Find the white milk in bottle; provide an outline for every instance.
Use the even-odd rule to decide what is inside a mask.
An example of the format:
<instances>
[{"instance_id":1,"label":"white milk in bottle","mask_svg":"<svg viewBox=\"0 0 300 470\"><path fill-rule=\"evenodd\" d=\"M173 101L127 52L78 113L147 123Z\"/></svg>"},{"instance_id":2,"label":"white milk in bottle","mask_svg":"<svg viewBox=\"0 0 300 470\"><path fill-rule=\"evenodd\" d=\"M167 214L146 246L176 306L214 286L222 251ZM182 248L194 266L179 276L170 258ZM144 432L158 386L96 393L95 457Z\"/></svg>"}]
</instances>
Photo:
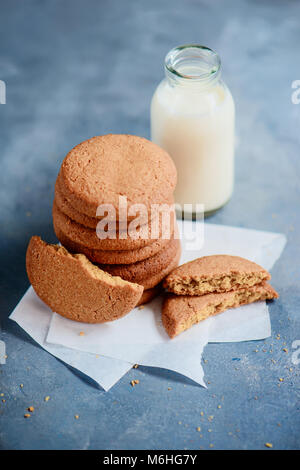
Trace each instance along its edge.
<instances>
[{"instance_id":1,"label":"white milk in bottle","mask_svg":"<svg viewBox=\"0 0 300 470\"><path fill-rule=\"evenodd\" d=\"M166 57L165 62L166 77L158 86L153 96L151 106L151 136L152 140L166 150L174 160L178 173L178 181L175 193L175 202L183 208L184 204L193 204L188 216L195 216L196 204L203 204L205 214L212 213L224 205L229 200L233 190L234 174L234 130L235 112L233 98L228 88L220 79L220 58L214 51L203 46L195 45L187 45L172 49Z\"/></svg>"}]
</instances>

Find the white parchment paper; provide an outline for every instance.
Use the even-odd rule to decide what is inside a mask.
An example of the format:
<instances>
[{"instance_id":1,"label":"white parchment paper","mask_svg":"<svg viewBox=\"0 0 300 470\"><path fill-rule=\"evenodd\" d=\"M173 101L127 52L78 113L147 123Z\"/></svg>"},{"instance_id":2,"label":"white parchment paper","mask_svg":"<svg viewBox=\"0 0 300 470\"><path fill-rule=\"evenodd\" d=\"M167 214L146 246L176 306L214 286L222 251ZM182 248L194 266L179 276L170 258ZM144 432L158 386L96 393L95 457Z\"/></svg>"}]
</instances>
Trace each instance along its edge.
<instances>
[{"instance_id":1,"label":"white parchment paper","mask_svg":"<svg viewBox=\"0 0 300 470\"><path fill-rule=\"evenodd\" d=\"M268 308L265 302L259 302L236 309L232 309L202 322L172 340L169 339L161 324L161 298L156 298L141 310L137 308L121 319L111 323L96 325L74 322L52 313L37 297L31 287L10 317L29 333L42 347L57 357L95 379L106 391L115 383L136 363L148 366L165 368L181 373L205 387L203 370L201 364L202 350L208 342L227 342L263 339L270 336L271 332ZM286 242L285 236L281 234L210 224L203 224L186 221L179 224L182 242L182 252L181 263L203 256L213 254L229 254L241 256L252 260L270 270L280 255ZM44 319L37 323L37 318Z\"/></svg>"}]
</instances>

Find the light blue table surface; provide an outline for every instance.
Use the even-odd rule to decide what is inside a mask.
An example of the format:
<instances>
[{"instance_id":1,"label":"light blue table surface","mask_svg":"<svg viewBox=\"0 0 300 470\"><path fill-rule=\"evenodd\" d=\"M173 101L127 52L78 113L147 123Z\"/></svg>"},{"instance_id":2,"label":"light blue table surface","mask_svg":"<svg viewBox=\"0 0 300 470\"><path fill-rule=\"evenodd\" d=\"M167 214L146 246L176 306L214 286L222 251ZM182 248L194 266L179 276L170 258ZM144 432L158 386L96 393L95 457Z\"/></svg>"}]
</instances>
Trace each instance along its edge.
<instances>
[{"instance_id":1,"label":"light blue table surface","mask_svg":"<svg viewBox=\"0 0 300 470\"><path fill-rule=\"evenodd\" d=\"M0 2L0 79L6 82L7 103L0 106L0 254L0 306L1 324L0 339L5 342L7 359L0 369L0 447L6 449L211 449L266 449L265 442L271 442L274 449L300 449L299 368L295 346L300 339L300 238L299 206L300 202L300 105L292 103L292 82L300 78L300 1L219 1L181 0L32 1L9 0ZM30 235L38 234L50 242L56 241L50 218L54 184L60 163L70 148L91 136L108 133L130 133L149 137L149 105L152 94L163 74L162 64L166 53L172 46L191 42L203 43L219 52L223 63L223 75L236 101L237 125L236 183L233 198L226 207L208 220L210 222L284 233L288 240L286 248L272 271L272 281L281 298L270 305L272 336L264 341L208 345L204 352L206 389L170 371L141 367L130 371L106 394L86 377L56 359L42 349L8 317L29 285L25 270L24 257ZM36 407L31 419L23 419L29 405ZM133 388L129 385L132 378L141 382Z\"/></svg>"}]
</instances>

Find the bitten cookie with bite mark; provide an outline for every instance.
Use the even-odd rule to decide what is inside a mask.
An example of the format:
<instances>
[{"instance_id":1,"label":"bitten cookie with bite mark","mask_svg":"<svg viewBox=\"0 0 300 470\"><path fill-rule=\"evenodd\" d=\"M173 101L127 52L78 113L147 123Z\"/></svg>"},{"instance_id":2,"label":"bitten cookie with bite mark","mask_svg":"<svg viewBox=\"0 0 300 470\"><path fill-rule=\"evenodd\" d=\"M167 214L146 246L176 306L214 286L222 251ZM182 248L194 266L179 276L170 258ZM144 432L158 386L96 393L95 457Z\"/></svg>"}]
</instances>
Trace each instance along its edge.
<instances>
[{"instance_id":1,"label":"bitten cookie with bite mark","mask_svg":"<svg viewBox=\"0 0 300 470\"><path fill-rule=\"evenodd\" d=\"M101 323L115 320L122 317L131 311L138 304L143 292L143 286L125 281L119 277L114 277L95 266L82 254L71 255L63 246L47 244L37 236L32 236L26 254L26 266L28 277L37 295L55 312L72 320L89 323Z\"/></svg>"},{"instance_id":2,"label":"bitten cookie with bite mark","mask_svg":"<svg viewBox=\"0 0 300 470\"><path fill-rule=\"evenodd\" d=\"M243 258L237 256L223 255L213 255L199 258L180 266L171 272L166 278L163 285L168 291L178 295L198 296L214 292L218 293L230 291L236 289L253 286L271 278L270 274L258 264Z\"/></svg>"},{"instance_id":3,"label":"bitten cookie with bite mark","mask_svg":"<svg viewBox=\"0 0 300 470\"><path fill-rule=\"evenodd\" d=\"M162 312L162 322L169 336L172 338L210 316L215 315L231 308L237 307L257 301L264 300L270 300L279 297L277 292L266 282L262 282L261 284L233 291L222 293L213 293L200 296L181 296L170 294L164 300Z\"/></svg>"}]
</instances>

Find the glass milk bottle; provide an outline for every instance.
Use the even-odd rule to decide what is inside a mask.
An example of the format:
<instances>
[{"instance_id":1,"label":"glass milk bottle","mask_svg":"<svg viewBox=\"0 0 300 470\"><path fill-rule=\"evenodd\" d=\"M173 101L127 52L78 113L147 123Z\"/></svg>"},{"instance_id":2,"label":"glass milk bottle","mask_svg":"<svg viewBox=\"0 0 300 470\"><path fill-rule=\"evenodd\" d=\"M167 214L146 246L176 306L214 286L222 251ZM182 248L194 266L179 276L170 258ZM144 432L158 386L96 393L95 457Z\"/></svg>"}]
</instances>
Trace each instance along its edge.
<instances>
[{"instance_id":1,"label":"glass milk bottle","mask_svg":"<svg viewBox=\"0 0 300 470\"><path fill-rule=\"evenodd\" d=\"M228 88L220 79L221 71L221 64L219 56L212 50L206 47L198 45L187 45L173 48L165 57L165 78L158 86L153 96L151 106L151 140L166 150L174 160L178 173L178 181L175 193L175 202L181 206L180 212L185 204L191 205L185 215L195 217L196 204L203 204L206 215L212 213L223 206L230 198L233 190L234 172L234 132L235 110L232 96Z\"/></svg>"}]
</instances>

